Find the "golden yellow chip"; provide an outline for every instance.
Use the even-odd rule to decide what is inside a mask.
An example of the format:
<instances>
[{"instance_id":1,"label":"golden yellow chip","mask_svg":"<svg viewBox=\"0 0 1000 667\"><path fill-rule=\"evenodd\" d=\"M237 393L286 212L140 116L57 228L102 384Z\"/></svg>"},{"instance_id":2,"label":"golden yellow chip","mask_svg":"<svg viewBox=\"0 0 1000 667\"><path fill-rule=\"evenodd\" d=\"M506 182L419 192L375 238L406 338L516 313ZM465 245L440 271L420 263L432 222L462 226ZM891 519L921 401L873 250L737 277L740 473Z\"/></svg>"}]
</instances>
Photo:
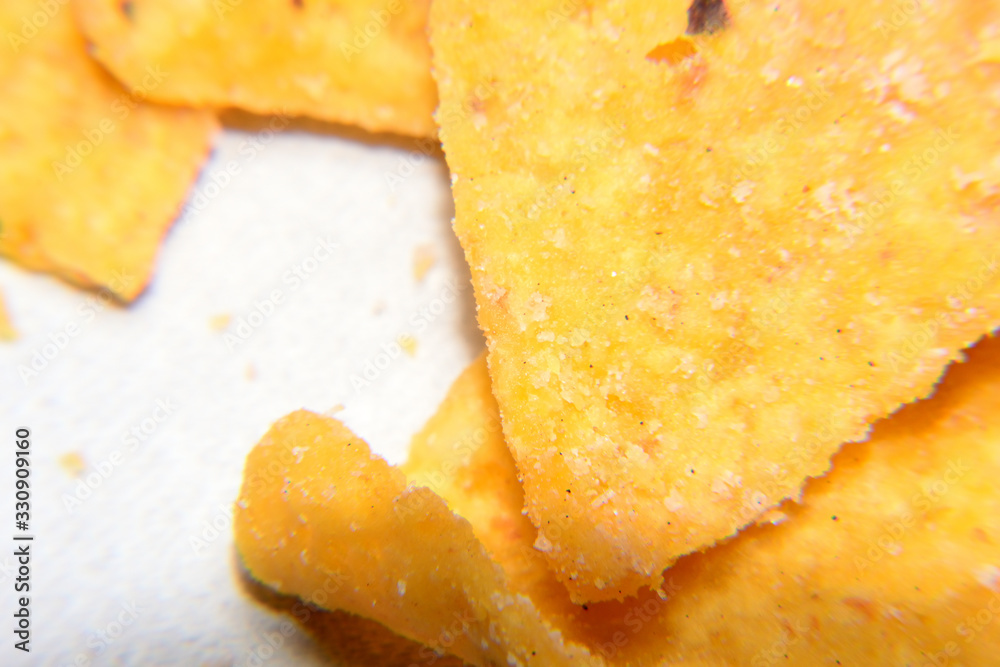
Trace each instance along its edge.
<instances>
[{"instance_id":1,"label":"golden yellow chip","mask_svg":"<svg viewBox=\"0 0 1000 667\"><path fill-rule=\"evenodd\" d=\"M210 112L164 108L142 102L149 90L137 88L128 92L87 56L85 41L76 30L70 10L59 4L14 0L0 8L0 31L6 43L0 55L0 220L0 253L34 270L49 271L84 287L105 287L126 302L142 292L151 275L159 243L179 211L207 153L218 123Z\"/></svg>"},{"instance_id":2,"label":"golden yellow chip","mask_svg":"<svg viewBox=\"0 0 1000 667\"><path fill-rule=\"evenodd\" d=\"M497 413L484 366L468 371L414 442L409 461L403 467L412 483L424 483L444 498L451 509L471 522L474 532L508 576L512 590L527 595L555 629L613 664L654 665L668 659L681 664L776 665L788 655L787 664L935 664L987 664L1000 647L1000 634L986 632L992 622L1000 623L1000 493L992 482L1000 470L1000 341L992 338L971 350L969 363L953 368L937 394L878 424L870 442L850 444L835 457L832 473L807 485L802 506L789 501L768 516L771 524L753 527L725 544L683 559L666 573L666 600L645 590L639 598L574 606L533 545L538 533L520 511L523 499L512 460L499 434Z\"/></svg>"},{"instance_id":3,"label":"golden yellow chip","mask_svg":"<svg viewBox=\"0 0 1000 667\"><path fill-rule=\"evenodd\" d=\"M727 543L682 559L667 574L666 599L644 590L638 598L576 606L534 547L538 532L520 512L522 498L512 458L501 437L485 366L481 359L458 380L438 412L414 440L410 461L403 466L410 484L427 484L426 500L443 497L451 510L468 519L476 538L503 569L510 595L528 598L548 626L610 665L702 664L706 665L849 664L989 664L1000 647L1000 562L1000 494L994 482L1000 472L1000 342L992 338L971 351L969 362L952 369L936 395L878 424L870 442L846 445L827 477L809 482L801 506L789 501L769 516L771 524L751 527ZM414 576L397 571L399 552L411 553L410 567L437 567L433 575L451 580L441 590L464 586L470 571L450 568L443 560L424 562L454 547L450 532L418 538L396 522L401 514L416 521L428 506L398 505L400 485L360 469L344 476L343 457L367 460L367 453L328 452L329 439L346 435L338 425L304 428L301 419L324 419L298 412L262 442L272 455L255 450L248 461L241 506L237 511L237 543L250 569L263 579L329 608L343 605L446 652L457 643L451 634L430 640L411 629L413 621L400 612L393 578ZM422 614L437 620L451 611L453 602L439 592L423 599ZM342 551L368 547L369 559L352 576L344 569ZM355 599L381 580L374 605ZM305 459L316 446L323 447L312 464ZM308 512L300 511L304 492L309 494ZM369 529L384 532L371 543ZM274 442L278 434L297 442ZM476 559L485 572L493 567ZM487 662L463 656L475 665Z\"/></svg>"},{"instance_id":4,"label":"golden yellow chip","mask_svg":"<svg viewBox=\"0 0 1000 667\"><path fill-rule=\"evenodd\" d=\"M321 606L349 611L378 621L402 635L478 665L501 664L598 665L584 649L567 643L550 629L529 600L512 594L503 571L492 561L466 520L452 513L442 499L427 488L410 486L403 473L371 454L367 444L334 419L299 410L276 423L248 457L234 523L236 543L246 566L255 578L282 593L293 594Z\"/></svg>"},{"instance_id":5,"label":"golden yellow chip","mask_svg":"<svg viewBox=\"0 0 1000 667\"><path fill-rule=\"evenodd\" d=\"M992 623L1000 624L1000 492L994 483L1000 467L1000 339L988 339L970 351L970 362L953 368L934 397L908 407L876 426L871 442L850 444L835 457L833 471L807 486L801 506L789 501L768 516L771 524L749 528L730 542L684 559L667 572L666 601L646 590L640 597L575 607L534 546L538 533L520 511L523 501L513 462L500 436L496 405L481 361L458 381L439 410L415 440L405 470L412 483L423 483L443 497L453 511L469 520L477 537L504 569L513 591L527 595L555 629L613 664L654 665L666 661L722 665L839 664L988 664L1000 647L1000 633L989 632ZM558 536L559 524L548 528Z\"/></svg>"},{"instance_id":6,"label":"golden yellow chip","mask_svg":"<svg viewBox=\"0 0 1000 667\"><path fill-rule=\"evenodd\" d=\"M607 629L596 650L616 664L658 664L651 656L681 655L729 665L991 665L1000 649L1000 490L995 481L1000 473L1000 339L988 339L971 351L969 362L952 368L933 398L911 405L875 426L870 442L845 444L828 476L808 482L801 506L789 501L768 517L775 525L752 526L729 542L683 559L666 573L670 598L664 602L649 594L640 599L591 605L587 613L596 612L595 626Z\"/></svg>"},{"instance_id":7,"label":"golden yellow chip","mask_svg":"<svg viewBox=\"0 0 1000 667\"><path fill-rule=\"evenodd\" d=\"M124 82L137 87L161 71L164 79L149 91L152 100L194 106L237 107L261 114L312 117L327 121L357 125L374 132L390 132L416 136L434 136L436 129L431 115L436 105L436 90L431 77L426 25L429 0L277 0L246 2L239 0L198 0L180 3L169 0L74 0L76 13L86 35L94 44L94 55Z\"/></svg>"},{"instance_id":8,"label":"golden yellow chip","mask_svg":"<svg viewBox=\"0 0 1000 667\"><path fill-rule=\"evenodd\" d=\"M738 2L722 17L688 12L689 0L616 2L439 0L432 9L431 30L441 105L437 115L454 186L457 232L469 260L504 429L523 479L529 516L543 531L537 544L578 601L618 598L661 583L661 571L683 554L708 547L799 491L806 478L823 474L841 443L865 437L870 423L930 391L946 364L1000 321L999 226L1000 148L993 137L1000 122L1000 4L979 2L917 3L902 20L897 2ZM560 516L569 523L556 539L543 529Z\"/></svg>"}]
</instances>

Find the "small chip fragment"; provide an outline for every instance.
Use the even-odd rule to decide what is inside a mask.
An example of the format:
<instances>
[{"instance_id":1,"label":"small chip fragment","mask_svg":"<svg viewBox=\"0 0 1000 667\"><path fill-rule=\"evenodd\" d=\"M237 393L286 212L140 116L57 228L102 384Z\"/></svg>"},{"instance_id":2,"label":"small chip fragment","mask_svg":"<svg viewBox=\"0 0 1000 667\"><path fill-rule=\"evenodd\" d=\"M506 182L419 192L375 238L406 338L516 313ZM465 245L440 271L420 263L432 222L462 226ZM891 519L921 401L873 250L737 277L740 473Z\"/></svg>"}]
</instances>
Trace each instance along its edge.
<instances>
[{"instance_id":1,"label":"small chip fragment","mask_svg":"<svg viewBox=\"0 0 1000 667\"><path fill-rule=\"evenodd\" d=\"M119 0L73 0L79 24L93 45L93 55L129 86L143 86L151 99L170 104L218 108L236 107L259 114L284 116L306 116L332 122L356 125L373 132L389 132L413 136L433 136L437 130L431 117L438 98L430 73L430 56L425 32L429 0L311 0L302 3L285 0L258 0L250 3L233 0L131 0L125 12Z\"/></svg>"},{"instance_id":2,"label":"small chip fragment","mask_svg":"<svg viewBox=\"0 0 1000 667\"><path fill-rule=\"evenodd\" d=\"M893 23L897 2L729 2L725 27L707 35L709 3L674 0L589 3L439 0L431 7L431 36L442 105L437 113L456 203L455 229L469 262L505 432L524 480L527 512L537 527L566 516L566 525L545 556L578 602L620 598L661 584L661 572L682 555L701 550L757 520L784 499L797 497L806 479L824 474L841 443L865 438L871 422L930 392L945 366L967 346L1000 325L1000 146L990 138L1000 124L1000 68L982 59L1000 30L1000 4L969 1L921 5L905 22Z\"/></svg>"},{"instance_id":3,"label":"small chip fragment","mask_svg":"<svg viewBox=\"0 0 1000 667\"><path fill-rule=\"evenodd\" d=\"M17 339L18 334L10 318L2 293L0 293L0 341L12 341Z\"/></svg>"},{"instance_id":4,"label":"small chip fragment","mask_svg":"<svg viewBox=\"0 0 1000 667\"><path fill-rule=\"evenodd\" d=\"M160 241L173 222L209 150L218 123L211 112L163 107L145 103L145 89L125 90L88 56L86 42L76 29L70 10L60 7L39 28L30 21L41 12L37 1L13 0L0 6L0 32L7 44L0 52L0 203L0 253L33 270L48 271L83 287L106 288L123 301L133 300L149 282Z\"/></svg>"},{"instance_id":5,"label":"small chip fragment","mask_svg":"<svg viewBox=\"0 0 1000 667\"><path fill-rule=\"evenodd\" d=\"M415 357L418 349L418 341L414 336L407 334L402 334L397 337L397 343L404 352L411 357Z\"/></svg>"},{"instance_id":6,"label":"small chip fragment","mask_svg":"<svg viewBox=\"0 0 1000 667\"><path fill-rule=\"evenodd\" d=\"M75 451L71 451L66 453L59 457L58 462L61 468L68 474L73 477L79 477L86 468L86 463L81 454Z\"/></svg>"},{"instance_id":7,"label":"small chip fragment","mask_svg":"<svg viewBox=\"0 0 1000 667\"><path fill-rule=\"evenodd\" d=\"M429 270L433 267L437 260L436 250L432 244L422 244L414 247L413 258L413 275L415 280L419 282L423 280Z\"/></svg>"},{"instance_id":8,"label":"small chip fragment","mask_svg":"<svg viewBox=\"0 0 1000 667\"><path fill-rule=\"evenodd\" d=\"M209 327L214 331L219 332L223 331L228 327L232 320L232 315L227 313L222 313L211 316L209 319Z\"/></svg>"}]
</instances>

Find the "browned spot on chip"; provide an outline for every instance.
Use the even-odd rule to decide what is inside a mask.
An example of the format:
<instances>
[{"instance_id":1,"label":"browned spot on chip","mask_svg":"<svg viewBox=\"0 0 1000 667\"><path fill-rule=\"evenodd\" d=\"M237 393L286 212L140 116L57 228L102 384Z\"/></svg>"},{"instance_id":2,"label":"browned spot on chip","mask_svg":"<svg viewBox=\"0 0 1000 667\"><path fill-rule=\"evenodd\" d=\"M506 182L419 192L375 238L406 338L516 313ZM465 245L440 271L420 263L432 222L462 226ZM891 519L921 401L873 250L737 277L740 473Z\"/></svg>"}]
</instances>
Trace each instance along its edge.
<instances>
[{"instance_id":1,"label":"browned spot on chip","mask_svg":"<svg viewBox=\"0 0 1000 667\"><path fill-rule=\"evenodd\" d=\"M688 21L687 34L693 35L706 33L710 34L725 27L730 22L727 10L723 0L693 0L688 10Z\"/></svg>"},{"instance_id":2,"label":"browned spot on chip","mask_svg":"<svg viewBox=\"0 0 1000 667\"><path fill-rule=\"evenodd\" d=\"M645 57L650 60L665 62L674 65L697 53L697 49L693 43L688 39L684 37L679 37L676 39L659 45L651 50Z\"/></svg>"}]
</instances>

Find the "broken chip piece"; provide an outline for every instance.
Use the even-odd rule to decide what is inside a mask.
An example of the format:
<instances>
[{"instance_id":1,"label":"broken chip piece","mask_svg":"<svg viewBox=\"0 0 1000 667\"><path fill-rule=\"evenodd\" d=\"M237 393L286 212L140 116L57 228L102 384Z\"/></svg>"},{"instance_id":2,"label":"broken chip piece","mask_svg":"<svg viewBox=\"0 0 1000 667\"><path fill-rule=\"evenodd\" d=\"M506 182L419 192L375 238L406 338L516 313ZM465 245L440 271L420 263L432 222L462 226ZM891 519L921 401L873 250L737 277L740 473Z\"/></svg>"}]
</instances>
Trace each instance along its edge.
<instances>
[{"instance_id":1,"label":"broken chip piece","mask_svg":"<svg viewBox=\"0 0 1000 667\"><path fill-rule=\"evenodd\" d=\"M537 545L578 602L623 598L645 586L660 587L662 569L760 519L783 499L798 497L805 479L823 474L842 442L863 439L873 421L930 392L943 369L964 348L1000 324L1000 225L996 225L1000 148L990 138L1000 121L999 5L969 1L922 6L903 23L891 25L895 2L728 3L727 19L708 30L691 30L690 1L593 3L438 0L431 11L431 35L442 105L437 113L456 202L455 228L469 262L505 434L523 478L528 515L541 530ZM555 538L546 527L565 516L566 526Z\"/></svg>"},{"instance_id":2,"label":"broken chip piece","mask_svg":"<svg viewBox=\"0 0 1000 667\"><path fill-rule=\"evenodd\" d=\"M281 0L247 3L230 0L201 0L179 3L168 0L75 0L75 11L84 32L93 43L93 55L126 84L138 87L153 72L169 73L149 94L152 100L199 107L236 107L260 114L313 117L321 120L356 125L373 132L390 132L415 136L434 136L436 129L431 114L436 105L436 90L430 75L430 56L425 31L429 0L331 0L300 2Z\"/></svg>"},{"instance_id":3,"label":"broken chip piece","mask_svg":"<svg viewBox=\"0 0 1000 667\"><path fill-rule=\"evenodd\" d=\"M148 284L161 240L178 213L208 151L218 123L211 112L168 108L143 102L146 89L125 90L89 57L69 11L57 11L39 28L27 19L39 10L35 2L16 0L0 7L0 31L11 44L0 56L0 190L0 253L33 270L50 272L81 286L107 288L123 301L133 300Z\"/></svg>"}]
</instances>

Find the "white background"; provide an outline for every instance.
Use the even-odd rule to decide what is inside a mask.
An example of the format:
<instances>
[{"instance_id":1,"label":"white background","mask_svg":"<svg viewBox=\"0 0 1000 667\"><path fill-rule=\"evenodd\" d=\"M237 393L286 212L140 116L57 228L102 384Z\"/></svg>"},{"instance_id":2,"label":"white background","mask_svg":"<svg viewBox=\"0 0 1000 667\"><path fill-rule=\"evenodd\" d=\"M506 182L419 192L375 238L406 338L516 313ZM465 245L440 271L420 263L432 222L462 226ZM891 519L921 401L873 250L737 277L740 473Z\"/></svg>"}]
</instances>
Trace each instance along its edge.
<instances>
[{"instance_id":1,"label":"white background","mask_svg":"<svg viewBox=\"0 0 1000 667\"><path fill-rule=\"evenodd\" d=\"M95 296L0 260L0 284L20 340L0 344L0 526L0 592L0 664L191 665L242 665L282 619L241 592L235 572L229 511L238 491L245 456L274 420L300 407L322 412L343 404L338 416L392 462L404 460L409 439L436 408L452 381L481 349L467 269L449 223L453 212L444 161L413 150L291 130L270 140L260 133L228 130L221 134L195 190L214 195L200 211L191 210L173 226L162 247L154 277L145 294L129 308L109 307L86 319ZM13 488L14 430L24 425L32 430L32 653L28 657L13 649ZM17 370L70 322L81 329L37 376L24 383ZM399 354L360 391L351 381L402 333L416 335L416 355ZM283 300L246 341L230 350L224 336L277 288ZM265 665L322 664L323 656L299 630ZM415 247L431 244L439 260L421 282L412 274ZM241 171L222 189L207 185L232 160ZM87 465L79 478L59 461L66 453L78 453ZM310 261L320 238L339 246L327 261ZM131 450L122 438L132 427L144 427L152 433ZM297 285L283 278L296 266L316 269ZM119 632L118 617L132 604L138 617ZM152 420L158 400L176 407L158 423ZM214 329L211 318L229 314L233 319L226 331ZM393 192L386 175L404 174ZM118 635L111 643L99 638L102 631ZM402 163L419 163L408 177ZM225 528L213 539L211 524ZM65 499L84 499L69 509Z\"/></svg>"}]
</instances>

